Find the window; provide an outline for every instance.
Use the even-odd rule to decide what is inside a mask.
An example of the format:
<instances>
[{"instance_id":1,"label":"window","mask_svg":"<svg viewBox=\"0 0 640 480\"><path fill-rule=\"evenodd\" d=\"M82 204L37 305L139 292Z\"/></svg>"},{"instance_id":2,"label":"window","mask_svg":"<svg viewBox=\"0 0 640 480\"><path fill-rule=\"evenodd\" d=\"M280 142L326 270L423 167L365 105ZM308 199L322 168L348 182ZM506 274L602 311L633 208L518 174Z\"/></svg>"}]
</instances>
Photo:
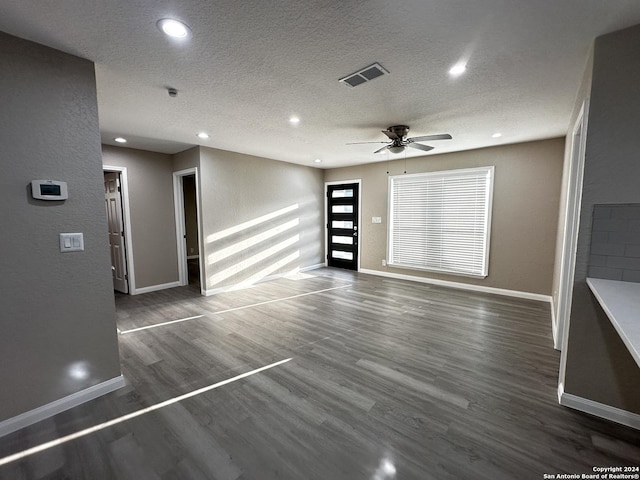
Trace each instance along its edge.
<instances>
[{"instance_id":1,"label":"window","mask_svg":"<svg viewBox=\"0 0 640 480\"><path fill-rule=\"evenodd\" d=\"M389 177L389 204L388 265L397 267L421 269L446 273L483 277L488 276L488 254L494 167L487 167L395 176Z\"/></svg>"}]
</instances>

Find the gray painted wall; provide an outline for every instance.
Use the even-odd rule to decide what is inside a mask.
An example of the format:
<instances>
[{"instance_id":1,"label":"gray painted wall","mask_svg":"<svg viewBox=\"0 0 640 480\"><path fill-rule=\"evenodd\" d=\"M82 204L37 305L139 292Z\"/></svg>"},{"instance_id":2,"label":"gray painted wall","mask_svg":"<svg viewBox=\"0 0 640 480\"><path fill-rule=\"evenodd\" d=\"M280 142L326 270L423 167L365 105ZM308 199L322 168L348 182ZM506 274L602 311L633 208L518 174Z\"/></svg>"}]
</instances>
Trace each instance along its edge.
<instances>
[{"instance_id":1,"label":"gray painted wall","mask_svg":"<svg viewBox=\"0 0 640 480\"><path fill-rule=\"evenodd\" d=\"M362 179L362 222L360 226L361 268L444 280L547 295L551 295L561 177L563 164L564 138L468 151L411 158L406 161L406 173L413 173L496 165L491 233L489 277L482 279L420 271L382 267L382 259L386 258L388 169L390 175L402 174L405 169L405 159L325 171L325 181ZM371 224L372 216L382 216L382 224Z\"/></svg>"},{"instance_id":2,"label":"gray painted wall","mask_svg":"<svg viewBox=\"0 0 640 480\"><path fill-rule=\"evenodd\" d=\"M132 232L130 232L133 245L133 255L136 289L170 283L178 281L178 272L173 189L173 167L171 155L134 149L102 145L103 165L127 167Z\"/></svg>"},{"instance_id":3,"label":"gray painted wall","mask_svg":"<svg viewBox=\"0 0 640 480\"><path fill-rule=\"evenodd\" d=\"M321 170L272 160L204 147L200 147L200 174L205 283L205 289L211 291L227 287L255 282L271 275L276 275L324 262L323 223L322 213L324 209L323 174Z\"/></svg>"},{"instance_id":4,"label":"gray painted wall","mask_svg":"<svg viewBox=\"0 0 640 480\"><path fill-rule=\"evenodd\" d=\"M0 160L2 167L0 178L0 220L2 224L2 252L0 256L0 303L2 307L0 346L0 421L7 419L121 375L116 335L115 312L108 245L94 69L94 63L39 45L0 32ZM36 201L31 198L28 186L32 179L53 179L67 181L70 198L65 203ZM59 253L59 232L84 232L85 252ZM82 370L86 376L73 375Z\"/></svg>"},{"instance_id":5,"label":"gray painted wall","mask_svg":"<svg viewBox=\"0 0 640 480\"><path fill-rule=\"evenodd\" d=\"M172 161L173 171L178 171L188 169L188 168L199 167L200 161L200 147L194 147L189 149L182 152L177 153L172 156Z\"/></svg>"},{"instance_id":6,"label":"gray painted wall","mask_svg":"<svg viewBox=\"0 0 640 480\"><path fill-rule=\"evenodd\" d=\"M566 373L564 389L567 393L640 414L640 370L588 288L586 278L590 255L593 208L595 204L626 203L640 203L640 137L637 132L640 121L640 62L640 25L597 38L595 44L583 187L573 300L569 330Z\"/></svg>"}]
</instances>

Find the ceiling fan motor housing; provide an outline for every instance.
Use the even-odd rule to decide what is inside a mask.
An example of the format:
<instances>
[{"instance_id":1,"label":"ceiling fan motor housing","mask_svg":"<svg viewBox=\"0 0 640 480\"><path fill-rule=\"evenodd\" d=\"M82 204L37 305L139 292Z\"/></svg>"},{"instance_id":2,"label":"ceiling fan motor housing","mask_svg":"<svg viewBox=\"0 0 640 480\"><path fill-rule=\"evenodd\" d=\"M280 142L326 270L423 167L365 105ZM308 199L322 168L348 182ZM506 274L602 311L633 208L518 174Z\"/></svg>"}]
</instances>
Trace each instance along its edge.
<instances>
[{"instance_id":1,"label":"ceiling fan motor housing","mask_svg":"<svg viewBox=\"0 0 640 480\"><path fill-rule=\"evenodd\" d=\"M397 125L395 126L391 126L387 128L387 131L394 134L401 139L404 139L408 134L409 130L409 126L403 125Z\"/></svg>"}]
</instances>

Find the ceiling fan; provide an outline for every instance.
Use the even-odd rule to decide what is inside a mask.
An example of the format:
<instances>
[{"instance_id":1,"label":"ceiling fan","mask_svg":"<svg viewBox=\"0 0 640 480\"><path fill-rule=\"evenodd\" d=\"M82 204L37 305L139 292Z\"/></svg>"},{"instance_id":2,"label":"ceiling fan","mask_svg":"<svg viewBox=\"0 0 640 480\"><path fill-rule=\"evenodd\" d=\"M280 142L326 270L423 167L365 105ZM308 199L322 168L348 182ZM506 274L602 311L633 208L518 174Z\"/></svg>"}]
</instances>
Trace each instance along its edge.
<instances>
[{"instance_id":1,"label":"ceiling fan","mask_svg":"<svg viewBox=\"0 0 640 480\"><path fill-rule=\"evenodd\" d=\"M386 143L386 145L373 153L380 153L387 150L394 154L401 153L407 147L418 149L426 152L432 150L434 147L415 142L438 140L443 140L452 139L451 135L447 134L440 134L406 138L409 131L409 126L403 125L389 126L387 129L381 131L392 141L388 142L361 142L347 143L347 145L373 143Z\"/></svg>"}]
</instances>

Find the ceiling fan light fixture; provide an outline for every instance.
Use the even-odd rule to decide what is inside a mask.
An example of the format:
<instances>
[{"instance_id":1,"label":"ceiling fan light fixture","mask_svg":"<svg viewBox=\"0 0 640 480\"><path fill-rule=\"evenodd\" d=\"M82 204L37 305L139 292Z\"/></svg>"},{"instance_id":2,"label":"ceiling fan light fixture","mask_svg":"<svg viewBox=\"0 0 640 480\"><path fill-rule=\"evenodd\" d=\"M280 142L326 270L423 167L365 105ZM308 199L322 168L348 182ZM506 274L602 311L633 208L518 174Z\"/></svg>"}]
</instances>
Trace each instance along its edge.
<instances>
[{"instance_id":1,"label":"ceiling fan light fixture","mask_svg":"<svg viewBox=\"0 0 640 480\"><path fill-rule=\"evenodd\" d=\"M405 146L403 145L391 145L393 146L389 146L388 149L391 153L397 154L402 152L405 150Z\"/></svg>"}]
</instances>

